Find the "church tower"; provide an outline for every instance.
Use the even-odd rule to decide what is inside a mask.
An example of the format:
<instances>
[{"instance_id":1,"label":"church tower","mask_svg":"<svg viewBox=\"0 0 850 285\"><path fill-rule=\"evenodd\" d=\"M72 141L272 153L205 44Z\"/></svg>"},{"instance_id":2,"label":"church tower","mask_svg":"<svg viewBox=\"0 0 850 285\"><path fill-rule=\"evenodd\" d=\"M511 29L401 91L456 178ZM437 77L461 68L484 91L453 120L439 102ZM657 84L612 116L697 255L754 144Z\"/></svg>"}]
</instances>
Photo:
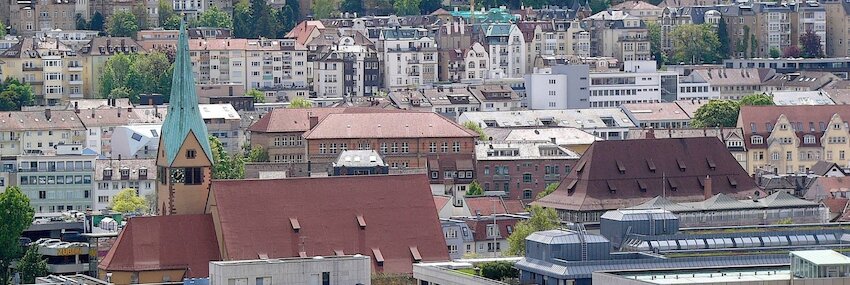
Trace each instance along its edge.
<instances>
[{"instance_id":1,"label":"church tower","mask_svg":"<svg viewBox=\"0 0 850 285\"><path fill-rule=\"evenodd\" d=\"M156 187L157 203L157 213L161 215L192 214L203 214L210 189L213 160L206 127L199 110L193 75L186 28L185 23L181 23L174 66L170 99L167 114L163 123L156 162L158 179Z\"/></svg>"}]
</instances>

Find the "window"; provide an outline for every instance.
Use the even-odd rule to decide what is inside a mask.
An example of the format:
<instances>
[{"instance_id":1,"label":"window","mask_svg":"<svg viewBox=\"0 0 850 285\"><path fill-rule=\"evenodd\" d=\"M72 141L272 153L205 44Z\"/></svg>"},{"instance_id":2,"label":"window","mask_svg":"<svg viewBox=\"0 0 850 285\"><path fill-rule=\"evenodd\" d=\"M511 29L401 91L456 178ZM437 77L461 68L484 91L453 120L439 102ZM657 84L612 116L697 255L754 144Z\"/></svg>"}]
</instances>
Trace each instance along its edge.
<instances>
[{"instance_id":1,"label":"window","mask_svg":"<svg viewBox=\"0 0 850 285\"><path fill-rule=\"evenodd\" d=\"M457 249L458 251L457 245L448 245L448 249L449 253L457 253Z\"/></svg>"},{"instance_id":2,"label":"window","mask_svg":"<svg viewBox=\"0 0 850 285\"><path fill-rule=\"evenodd\" d=\"M402 143L401 152L404 153L409 153L409 143L405 142Z\"/></svg>"},{"instance_id":3,"label":"window","mask_svg":"<svg viewBox=\"0 0 850 285\"><path fill-rule=\"evenodd\" d=\"M780 158L780 156L778 152L772 152L771 155L771 160L778 161Z\"/></svg>"},{"instance_id":4,"label":"window","mask_svg":"<svg viewBox=\"0 0 850 285\"><path fill-rule=\"evenodd\" d=\"M329 285L331 284L330 279L330 272L322 272L322 285Z\"/></svg>"},{"instance_id":5,"label":"window","mask_svg":"<svg viewBox=\"0 0 850 285\"><path fill-rule=\"evenodd\" d=\"M190 185L200 185L203 181L203 176L201 168L197 167L193 167L195 168L185 168L185 178L184 183Z\"/></svg>"},{"instance_id":6,"label":"window","mask_svg":"<svg viewBox=\"0 0 850 285\"><path fill-rule=\"evenodd\" d=\"M804 137L804 144L814 144L815 142L815 137L812 135L807 135L805 136Z\"/></svg>"},{"instance_id":7,"label":"window","mask_svg":"<svg viewBox=\"0 0 850 285\"><path fill-rule=\"evenodd\" d=\"M257 285L271 285L271 277L257 277L255 283Z\"/></svg>"},{"instance_id":8,"label":"window","mask_svg":"<svg viewBox=\"0 0 850 285\"><path fill-rule=\"evenodd\" d=\"M460 143L458 142L454 142L453 145L453 152L458 153L460 152Z\"/></svg>"},{"instance_id":9,"label":"window","mask_svg":"<svg viewBox=\"0 0 850 285\"><path fill-rule=\"evenodd\" d=\"M763 137L759 136L752 136L751 139L751 143L754 144L762 144L763 142Z\"/></svg>"},{"instance_id":10,"label":"window","mask_svg":"<svg viewBox=\"0 0 850 285\"><path fill-rule=\"evenodd\" d=\"M397 142L393 142L391 145L391 152L394 153L398 153L399 147L398 148L398 144Z\"/></svg>"},{"instance_id":11,"label":"window","mask_svg":"<svg viewBox=\"0 0 850 285\"><path fill-rule=\"evenodd\" d=\"M436 153L437 149L437 147L436 142L431 142L429 145L429 152L432 153Z\"/></svg>"},{"instance_id":12,"label":"window","mask_svg":"<svg viewBox=\"0 0 850 285\"><path fill-rule=\"evenodd\" d=\"M39 191L38 194L39 195L39 199L47 199L47 196L46 191Z\"/></svg>"},{"instance_id":13,"label":"window","mask_svg":"<svg viewBox=\"0 0 850 285\"><path fill-rule=\"evenodd\" d=\"M186 158L191 159L197 158L196 157L196 150L192 149L186 151Z\"/></svg>"},{"instance_id":14,"label":"window","mask_svg":"<svg viewBox=\"0 0 850 285\"><path fill-rule=\"evenodd\" d=\"M531 183L532 181L532 175L530 173L527 173L523 174L523 182L526 183Z\"/></svg>"},{"instance_id":15,"label":"window","mask_svg":"<svg viewBox=\"0 0 850 285\"><path fill-rule=\"evenodd\" d=\"M528 189L524 189L526 190L523 190L523 199L531 199L532 197L532 190Z\"/></svg>"},{"instance_id":16,"label":"window","mask_svg":"<svg viewBox=\"0 0 850 285\"><path fill-rule=\"evenodd\" d=\"M324 154L327 153L327 145L324 143L320 143L319 146L319 152L320 154Z\"/></svg>"},{"instance_id":17,"label":"window","mask_svg":"<svg viewBox=\"0 0 850 285\"><path fill-rule=\"evenodd\" d=\"M448 142L443 142L441 146L441 152L446 153L448 152Z\"/></svg>"},{"instance_id":18,"label":"window","mask_svg":"<svg viewBox=\"0 0 850 285\"><path fill-rule=\"evenodd\" d=\"M101 203L109 203L109 196L98 196L98 202Z\"/></svg>"},{"instance_id":19,"label":"window","mask_svg":"<svg viewBox=\"0 0 850 285\"><path fill-rule=\"evenodd\" d=\"M382 142L380 146L380 152L382 153L386 153L387 151L388 146L386 142Z\"/></svg>"}]
</instances>

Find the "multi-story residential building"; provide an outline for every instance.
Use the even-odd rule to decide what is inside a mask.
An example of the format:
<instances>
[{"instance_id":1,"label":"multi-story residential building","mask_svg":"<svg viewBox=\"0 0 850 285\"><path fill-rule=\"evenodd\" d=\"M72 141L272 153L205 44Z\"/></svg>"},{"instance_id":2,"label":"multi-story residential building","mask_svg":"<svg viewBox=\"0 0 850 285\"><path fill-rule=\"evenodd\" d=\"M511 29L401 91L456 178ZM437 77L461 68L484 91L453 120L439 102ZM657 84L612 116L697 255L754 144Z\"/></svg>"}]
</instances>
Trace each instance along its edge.
<instances>
[{"instance_id":1,"label":"multi-story residential building","mask_svg":"<svg viewBox=\"0 0 850 285\"><path fill-rule=\"evenodd\" d=\"M351 149L365 150L370 149L379 151L392 169L407 168L426 168L429 159L438 158L442 161L447 158L472 160L474 152L474 141L479 135L433 112L387 112L383 113L330 113L314 127L302 136L307 143L307 159L313 163L315 169L322 169L334 161L340 151Z\"/></svg>"},{"instance_id":2,"label":"multi-story residential building","mask_svg":"<svg viewBox=\"0 0 850 285\"><path fill-rule=\"evenodd\" d=\"M683 11L687 8L682 8L664 7L658 20L659 26L661 30L661 50L665 52L669 52L673 50L672 39L670 35L675 28L681 25L692 23L691 15Z\"/></svg>"},{"instance_id":3,"label":"multi-story residential building","mask_svg":"<svg viewBox=\"0 0 850 285\"><path fill-rule=\"evenodd\" d=\"M659 102L663 100L672 101L677 99L678 87L678 74L674 71L657 71L655 61L627 61L623 71L590 72L589 101L590 108L618 107L622 104Z\"/></svg>"},{"instance_id":4,"label":"multi-story residential building","mask_svg":"<svg viewBox=\"0 0 850 285\"><path fill-rule=\"evenodd\" d=\"M617 4L611 7L610 10L617 11L621 11L632 16L638 17L643 21L649 21L653 22L658 20L662 16L663 8L657 6L640 0L634 0L630 1L625 1L619 4Z\"/></svg>"},{"instance_id":5,"label":"multi-story residential building","mask_svg":"<svg viewBox=\"0 0 850 285\"><path fill-rule=\"evenodd\" d=\"M67 0L61 0L57 1L8 1L8 9L0 12L9 16L9 24L12 33L24 36L32 36L38 31L58 29L65 30L75 30L75 1Z\"/></svg>"},{"instance_id":6,"label":"multi-story residential building","mask_svg":"<svg viewBox=\"0 0 850 285\"><path fill-rule=\"evenodd\" d=\"M591 56L605 56L617 58L622 61L641 60L651 60L650 41L649 43L648 31L643 21L639 18L620 11L602 11L584 20L590 33L590 50Z\"/></svg>"},{"instance_id":7,"label":"multi-story residential building","mask_svg":"<svg viewBox=\"0 0 850 285\"><path fill-rule=\"evenodd\" d=\"M506 85L485 84L487 85L476 85L468 87L469 92L482 104L477 110L484 111L498 111L519 110L520 106L520 99L516 92L513 89Z\"/></svg>"},{"instance_id":8,"label":"multi-story residential building","mask_svg":"<svg viewBox=\"0 0 850 285\"><path fill-rule=\"evenodd\" d=\"M821 2L826 12L826 20L829 24L826 30L826 35L824 39L829 38L830 45L825 45L826 51L826 55L832 57L846 57L850 56L850 46L847 44L850 43L850 2L838 0L826 0Z\"/></svg>"},{"instance_id":9,"label":"multi-story residential building","mask_svg":"<svg viewBox=\"0 0 850 285\"><path fill-rule=\"evenodd\" d=\"M725 21L728 35L730 35L730 49L733 58L754 58L759 56L758 51L758 40L756 35L758 27L756 13L751 5L729 5L723 8L722 16L722 20Z\"/></svg>"},{"instance_id":10,"label":"multi-story residential building","mask_svg":"<svg viewBox=\"0 0 850 285\"><path fill-rule=\"evenodd\" d=\"M758 23L755 33L759 46L758 55L764 57L769 55L771 50L783 51L789 46L798 44L800 37L794 38L792 34L792 24L793 12L788 6L770 5L756 4L756 8L760 11L756 15L756 20Z\"/></svg>"},{"instance_id":11,"label":"multi-story residential building","mask_svg":"<svg viewBox=\"0 0 850 285\"><path fill-rule=\"evenodd\" d=\"M487 27L485 35L485 40L487 44L490 61L491 78L520 78L525 74L527 61L527 48L523 33L515 24L492 24Z\"/></svg>"},{"instance_id":12,"label":"multi-story residential building","mask_svg":"<svg viewBox=\"0 0 850 285\"><path fill-rule=\"evenodd\" d=\"M744 96L749 95L761 91L763 83L775 76L775 70L767 68L745 68L741 69L719 68L717 69L700 69L692 71L690 75L690 81L701 82L707 82L711 87L710 94L716 94L718 91L720 98L727 99L739 99Z\"/></svg>"},{"instance_id":13,"label":"multi-story residential building","mask_svg":"<svg viewBox=\"0 0 850 285\"><path fill-rule=\"evenodd\" d=\"M232 13L233 7L233 2L231 1L216 0L204 2L205 1L179 0L171 0L172 7L175 12L182 14L189 19L199 19L200 15L206 11L214 7L226 12L229 14ZM156 10L154 10L154 14L156 14Z\"/></svg>"},{"instance_id":14,"label":"multi-story residential building","mask_svg":"<svg viewBox=\"0 0 850 285\"><path fill-rule=\"evenodd\" d=\"M490 141L476 144L476 181L482 185L484 191L499 191L508 199L515 199L530 202L550 184L557 183L570 172L579 158L578 154L566 148L549 141Z\"/></svg>"},{"instance_id":15,"label":"multi-story residential building","mask_svg":"<svg viewBox=\"0 0 850 285\"><path fill-rule=\"evenodd\" d=\"M386 89L395 90L421 86L429 86L438 80L438 54L435 40L428 35L428 30L424 29L395 27L382 29L379 44L383 45L384 82Z\"/></svg>"},{"instance_id":16,"label":"multi-story residential building","mask_svg":"<svg viewBox=\"0 0 850 285\"><path fill-rule=\"evenodd\" d=\"M74 145L82 145L85 141L85 127L73 111L55 111L50 109L43 111L0 112L0 153L4 156L12 156L26 154L37 154L52 153L56 151L56 146L65 144Z\"/></svg>"},{"instance_id":17,"label":"multi-story residential building","mask_svg":"<svg viewBox=\"0 0 850 285\"><path fill-rule=\"evenodd\" d=\"M677 100L698 100L721 99L722 97L719 88L713 88L706 78L701 77L696 73L692 72L685 76L679 76L679 89L677 95Z\"/></svg>"},{"instance_id":18,"label":"multi-story residential building","mask_svg":"<svg viewBox=\"0 0 850 285\"><path fill-rule=\"evenodd\" d=\"M807 173L815 163L821 160L844 166L850 162L850 145L848 141L850 131L845 120L850 116L850 109L845 105L820 105L816 106L743 106L738 118L737 126L743 130L749 159L748 172L754 174L760 170L780 174Z\"/></svg>"},{"instance_id":19,"label":"multi-story residential building","mask_svg":"<svg viewBox=\"0 0 850 285\"><path fill-rule=\"evenodd\" d=\"M153 0L132 1L120 0L81 0L84 2L77 6L87 3L88 14L83 12L81 15L88 20L96 13L100 13L104 18L105 23L109 23L109 21L115 13L120 11L125 12L133 12L138 17L144 16L143 23L147 25L145 26L156 27L160 26L158 15L158 7L159 1ZM175 10L179 9L175 6Z\"/></svg>"},{"instance_id":20,"label":"multi-story residential building","mask_svg":"<svg viewBox=\"0 0 850 285\"><path fill-rule=\"evenodd\" d=\"M517 222L522 221L522 218L511 216L491 215L490 217L484 216L467 218L465 221L472 232L473 239L472 248L472 253L482 257L499 257L503 256L503 252L508 250L509 246L507 238L512 234Z\"/></svg>"},{"instance_id":21,"label":"multi-story residential building","mask_svg":"<svg viewBox=\"0 0 850 285\"><path fill-rule=\"evenodd\" d=\"M473 234L469 226L465 221L445 218L440 219L442 229L446 242L449 254L449 256L452 260L461 259L464 255L474 253L474 241Z\"/></svg>"},{"instance_id":22,"label":"multi-story residential building","mask_svg":"<svg viewBox=\"0 0 850 285\"><path fill-rule=\"evenodd\" d=\"M267 102L282 102L297 96L307 97L307 58L306 49L292 40L260 39L191 39L190 44L191 56L194 63L193 70L197 79L196 84L228 85L233 84L244 87L246 91L252 89L258 89L266 94Z\"/></svg>"},{"instance_id":23,"label":"multi-story residential building","mask_svg":"<svg viewBox=\"0 0 850 285\"><path fill-rule=\"evenodd\" d=\"M237 154L243 152L242 147L246 140L244 133L240 130L241 118L235 109L229 104L200 104L198 107L201 113L202 118L210 135L217 138L221 143L223 148L230 154Z\"/></svg>"},{"instance_id":24,"label":"multi-story residential building","mask_svg":"<svg viewBox=\"0 0 850 285\"><path fill-rule=\"evenodd\" d=\"M131 188L136 190L136 194L140 197L144 197L148 201L155 201L156 169L155 160L151 158L144 159L99 159L95 161L94 178L94 205L93 210L102 210L109 209L114 201L114 196L124 189Z\"/></svg>"},{"instance_id":25,"label":"multi-story residential building","mask_svg":"<svg viewBox=\"0 0 850 285\"><path fill-rule=\"evenodd\" d=\"M100 79L103 72L103 67L108 59L117 54L125 54L142 52L146 51L136 41L128 37L98 37L82 47L78 52L79 60L71 60L68 65L68 70L72 72L76 70L82 70L82 76L81 84L80 89L82 96L73 94L77 91L73 83L70 89L70 98L103 98L100 88ZM73 73L69 76L74 77Z\"/></svg>"},{"instance_id":26,"label":"multi-story residential building","mask_svg":"<svg viewBox=\"0 0 850 285\"><path fill-rule=\"evenodd\" d=\"M73 50L79 50L83 46L98 36L99 31L83 30L60 30L56 29L54 30L44 30L35 33L35 36L41 38L56 38Z\"/></svg>"},{"instance_id":27,"label":"multi-story residential building","mask_svg":"<svg viewBox=\"0 0 850 285\"><path fill-rule=\"evenodd\" d=\"M351 37L341 37L339 42L320 50L319 54L311 64L313 65L313 91L318 97L369 96L375 96L381 87L383 77L380 73L381 65L377 51L369 46L355 44Z\"/></svg>"},{"instance_id":28,"label":"multi-story residential building","mask_svg":"<svg viewBox=\"0 0 850 285\"><path fill-rule=\"evenodd\" d=\"M480 111L481 102L466 88L443 87L439 86L437 88L425 89L421 91L422 95L430 104L432 111L447 117L453 120L458 116L469 111Z\"/></svg>"},{"instance_id":29,"label":"multi-story residential building","mask_svg":"<svg viewBox=\"0 0 850 285\"><path fill-rule=\"evenodd\" d=\"M817 2L806 1L804 2L796 3L792 7L796 8L794 18L791 19L794 30L793 29L791 39L793 44L799 44L799 40L800 36L805 34L809 31L819 36L822 54L826 55L826 49L828 42L831 43L827 36L827 27L829 23L827 21L826 8Z\"/></svg>"},{"instance_id":30,"label":"multi-story residential building","mask_svg":"<svg viewBox=\"0 0 850 285\"><path fill-rule=\"evenodd\" d=\"M465 68L463 60L466 56L465 51L471 48L474 42L472 30L467 31L467 26L461 18L456 21L448 21L441 25L436 32L435 39L437 45L439 57L438 58L438 77L440 82L460 82L464 77Z\"/></svg>"},{"instance_id":31,"label":"multi-story residential building","mask_svg":"<svg viewBox=\"0 0 850 285\"><path fill-rule=\"evenodd\" d=\"M82 59L77 52L64 45L58 39L48 38L25 37L19 43L3 52L0 56L4 62L3 75L9 77L16 78L23 82L28 83L32 86L37 102L50 106L67 103L71 98L83 98L83 67L80 63Z\"/></svg>"},{"instance_id":32,"label":"multi-story residential building","mask_svg":"<svg viewBox=\"0 0 850 285\"><path fill-rule=\"evenodd\" d=\"M93 191L92 179L94 172L94 162L97 156L93 154L84 154L82 145L63 145L51 154L20 155L17 160L18 172L16 184L30 200L30 204L37 213L54 212L62 212L68 210L84 211L93 208L92 189Z\"/></svg>"},{"instance_id":33,"label":"multi-story residential building","mask_svg":"<svg viewBox=\"0 0 850 285\"><path fill-rule=\"evenodd\" d=\"M490 70L490 58L486 48L478 42L474 42L469 48L459 51L455 58L459 60L453 62L455 66L450 65L448 66L450 77L455 82L480 82L487 78L488 78Z\"/></svg>"},{"instance_id":34,"label":"multi-story residential building","mask_svg":"<svg viewBox=\"0 0 850 285\"><path fill-rule=\"evenodd\" d=\"M525 76L526 84L526 99L528 108L534 110L543 110L578 109L590 107L589 98L590 94L589 87L590 82L589 65L557 65L550 68L545 68L539 69L534 73Z\"/></svg>"},{"instance_id":35,"label":"multi-story residential building","mask_svg":"<svg viewBox=\"0 0 850 285\"><path fill-rule=\"evenodd\" d=\"M470 121L475 123L482 128L524 128L547 127L567 127L576 128L606 140L625 140L630 128L637 127L620 108L604 108L602 109L543 110L484 112L468 112L458 117L458 123L463 124Z\"/></svg>"},{"instance_id":36,"label":"multi-story residential building","mask_svg":"<svg viewBox=\"0 0 850 285\"><path fill-rule=\"evenodd\" d=\"M762 85L761 91L765 92L782 91L819 91L833 82L837 82L841 80L839 77L827 72L817 72L804 71L785 74L778 74L772 78L764 82Z\"/></svg>"}]
</instances>

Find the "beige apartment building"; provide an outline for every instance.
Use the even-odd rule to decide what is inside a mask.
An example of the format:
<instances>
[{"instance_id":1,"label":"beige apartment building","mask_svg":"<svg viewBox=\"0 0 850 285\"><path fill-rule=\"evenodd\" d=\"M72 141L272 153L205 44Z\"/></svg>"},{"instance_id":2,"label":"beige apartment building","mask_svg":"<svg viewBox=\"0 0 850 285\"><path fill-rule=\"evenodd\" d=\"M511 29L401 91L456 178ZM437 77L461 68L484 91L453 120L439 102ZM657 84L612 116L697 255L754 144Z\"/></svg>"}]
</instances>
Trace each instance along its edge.
<instances>
[{"instance_id":1,"label":"beige apartment building","mask_svg":"<svg viewBox=\"0 0 850 285\"><path fill-rule=\"evenodd\" d=\"M3 70L3 76L15 78L32 86L37 102L50 106L58 105L66 103L71 99L83 98L83 58L76 52L56 39L48 38L41 39L34 37L25 37L17 44L0 54L0 60L4 61Z\"/></svg>"},{"instance_id":2,"label":"beige apartment building","mask_svg":"<svg viewBox=\"0 0 850 285\"><path fill-rule=\"evenodd\" d=\"M0 12L4 14L8 12L9 22L12 33L24 36L33 36L37 31L58 29L67 30L71 30L75 29L75 0L33 0L31 1L8 1L8 6L9 10Z\"/></svg>"},{"instance_id":3,"label":"beige apartment building","mask_svg":"<svg viewBox=\"0 0 850 285\"><path fill-rule=\"evenodd\" d=\"M845 57L850 56L850 2L843 0L825 0L820 2L825 9L826 15L826 21L830 24L826 28L826 37L831 42L826 48L826 55L829 57Z\"/></svg>"},{"instance_id":4,"label":"beige apartment building","mask_svg":"<svg viewBox=\"0 0 850 285\"><path fill-rule=\"evenodd\" d=\"M850 105L820 105L818 106L745 106L741 108L738 120L738 127L742 128L745 138L744 142L749 156L748 171L752 175L762 170L778 174L807 173L814 164L821 160L836 163L841 166L847 166L850 161L849 129L845 120L850 117Z\"/></svg>"},{"instance_id":5,"label":"beige apartment building","mask_svg":"<svg viewBox=\"0 0 850 285\"><path fill-rule=\"evenodd\" d=\"M0 156L16 156L24 154L36 154L55 153L55 146L62 144L75 144L82 145L85 140L85 127L73 111L43 110L45 111L0 112Z\"/></svg>"}]
</instances>

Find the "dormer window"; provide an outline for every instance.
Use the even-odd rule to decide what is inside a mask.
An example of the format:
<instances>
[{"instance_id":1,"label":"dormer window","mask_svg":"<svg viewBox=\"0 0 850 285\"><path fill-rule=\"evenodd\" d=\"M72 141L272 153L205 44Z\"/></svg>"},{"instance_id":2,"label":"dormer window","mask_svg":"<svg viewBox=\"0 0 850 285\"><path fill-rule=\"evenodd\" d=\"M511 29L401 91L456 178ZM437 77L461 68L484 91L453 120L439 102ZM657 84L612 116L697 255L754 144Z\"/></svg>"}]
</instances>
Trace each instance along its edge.
<instances>
[{"instance_id":1,"label":"dormer window","mask_svg":"<svg viewBox=\"0 0 850 285\"><path fill-rule=\"evenodd\" d=\"M113 176L112 170L111 168L107 168L103 170L103 180L111 180L112 174Z\"/></svg>"},{"instance_id":2,"label":"dormer window","mask_svg":"<svg viewBox=\"0 0 850 285\"><path fill-rule=\"evenodd\" d=\"M139 171L139 178L140 180L144 180L147 179L147 172L148 172L146 168L141 168L137 171Z\"/></svg>"},{"instance_id":3,"label":"dormer window","mask_svg":"<svg viewBox=\"0 0 850 285\"><path fill-rule=\"evenodd\" d=\"M763 137L761 136L752 136L751 139L751 143L754 144L763 144Z\"/></svg>"},{"instance_id":4,"label":"dormer window","mask_svg":"<svg viewBox=\"0 0 850 285\"><path fill-rule=\"evenodd\" d=\"M816 139L815 140L815 136L811 135L808 135L804 136L804 144L814 144Z\"/></svg>"},{"instance_id":5,"label":"dormer window","mask_svg":"<svg viewBox=\"0 0 850 285\"><path fill-rule=\"evenodd\" d=\"M129 179L129 175L130 171L129 168L123 168L119 170L121 177L122 180L127 180Z\"/></svg>"}]
</instances>

